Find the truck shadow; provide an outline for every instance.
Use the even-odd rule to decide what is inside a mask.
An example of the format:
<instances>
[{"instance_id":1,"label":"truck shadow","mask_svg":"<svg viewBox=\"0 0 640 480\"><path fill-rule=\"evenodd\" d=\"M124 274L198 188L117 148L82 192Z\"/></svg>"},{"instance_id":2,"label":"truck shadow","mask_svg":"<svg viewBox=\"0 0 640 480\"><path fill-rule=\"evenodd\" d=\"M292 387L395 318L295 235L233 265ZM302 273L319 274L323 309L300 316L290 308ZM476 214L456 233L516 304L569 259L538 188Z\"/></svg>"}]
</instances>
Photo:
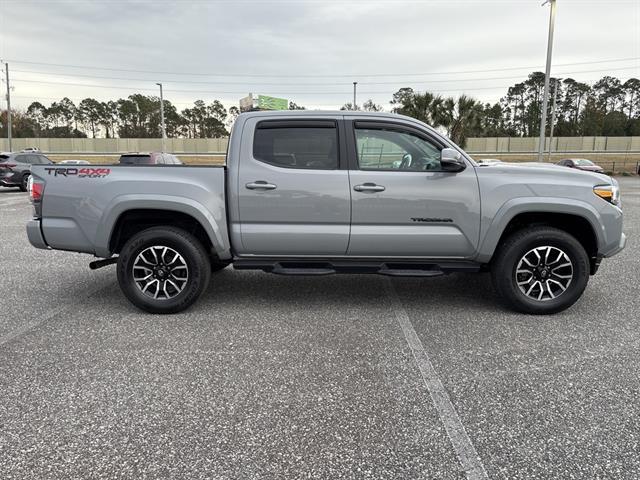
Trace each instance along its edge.
<instances>
[{"instance_id":1,"label":"truck shadow","mask_svg":"<svg viewBox=\"0 0 640 480\"><path fill-rule=\"evenodd\" d=\"M283 307L311 308L316 309L324 307L337 308L384 305L390 302L385 283L391 281L401 301L411 303L412 308L422 308L431 310L454 309L479 309L485 311L503 310L494 294L488 274L466 274L458 273L425 279L421 278L391 278L375 275L282 276L252 271L235 271L230 267L212 276L210 287L197 304L193 308L199 310L208 308L237 307L241 305L249 308L253 305L277 305Z\"/></svg>"}]
</instances>

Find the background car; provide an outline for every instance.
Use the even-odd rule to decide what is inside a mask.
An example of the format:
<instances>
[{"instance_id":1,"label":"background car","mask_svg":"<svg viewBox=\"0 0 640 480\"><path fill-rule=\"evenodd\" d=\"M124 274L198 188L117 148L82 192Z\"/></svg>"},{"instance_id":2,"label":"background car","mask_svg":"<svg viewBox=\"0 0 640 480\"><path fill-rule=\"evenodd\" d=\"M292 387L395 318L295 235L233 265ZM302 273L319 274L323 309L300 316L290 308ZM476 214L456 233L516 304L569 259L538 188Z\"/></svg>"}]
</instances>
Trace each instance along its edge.
<instances>
[{"instance_id":1,"label":"background car","mask_svg":"<svg viewBox=\"0 0 640 480\"><path fill-rule=\"evenodd\" d=\"M32 164L39 165L54 164L51 160L41 153L33 153L4 153L0 154L0 186L9 187L19 187L21 191L27 191L27 187Z\"/></svg>"},{"instance_id":2,"label":"background car","mask_svg":"<svg viewBox=\"0 0 640 480\"><path fill-rule=\"evenodd\" d=\"M558 162L558 165L565 166L571 168L575 168L581 170L602 173L605 171L601 166L595 164L591 161L587 159L565 159Z\"/></svg>"},{"instance_id":3,"label":"background car","mask_svg":"<svg viewBox=\"0 0 640 480\"><path fill-rule=\"evenodd\" d=\"M58 162L58 164L75 165L89 165L90 163L89 161L83 160L69 159L67 160L63 160Z\"/></svg>"},{"instance_id":4,"label":"background car","mask_svg":"<svg viewBox=\"0 0 640 480\"><path fill-rule=\"evenodd\" d=\"M502 163L502 161L498 159L479 159L481 160L477 160L478 165L481 166L488 166Z\"/></svg>"},{"instance_id":5,"label":"background car","mask_svg":"<svg viewBox=\"0 0 640 480\"><path fill-rule=\"evenodd\" d=\"M119 164L124 165L180 165L184 164L175 155L159 152L153 152L149 153L131 153L120 155Z\"/></svg>"}]
</instances>

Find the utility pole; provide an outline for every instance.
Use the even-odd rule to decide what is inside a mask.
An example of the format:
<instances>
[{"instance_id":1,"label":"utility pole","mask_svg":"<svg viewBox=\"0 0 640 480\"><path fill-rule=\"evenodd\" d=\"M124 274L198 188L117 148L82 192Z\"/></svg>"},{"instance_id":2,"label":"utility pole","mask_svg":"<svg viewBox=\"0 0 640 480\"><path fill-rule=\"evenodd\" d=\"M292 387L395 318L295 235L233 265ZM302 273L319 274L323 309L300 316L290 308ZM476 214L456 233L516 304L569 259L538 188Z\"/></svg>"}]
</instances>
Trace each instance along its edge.
<instances>
[{"instance_id":1,"label":"utility pole","mask_svg":"<svg viewBox=\"0 0 640 480\"><path fill-rule=\"evenodd\" d=\"M552 57L555 23L557 0L546 0L543 6L550 2L551 7L550 14L549 30L545 79L544 96L542 109L538 155L538 161L542 163L545 147L546 128L547 118L547 113L549 98L550 77Z\"/></svg>"},{"instance_id":2,"label":"utility pole","mask_svg":"<svg viewBox=\"0 0 640 480\"><path fill-rule=\"evenodd\" d=\"M560 86L560 80L556 79L555 87L554 92L554 97L552 107L552 116L550 128L550 140L548 154L548 161L551 162L551 157L552 147L554 136L554 131L556 116L556 111L558 91Z\"/></svg>"},{"instance_id":3,"label":"utility pole","mask_svg":"<svg viewBox=\"0 0 640 480\"><path fill-rule=\"evenodd\" d=\"M7 89L6 97L7 103L7 134L9 151L12 151L12 122L11 103L10 94L9 71L9 65L5 62L6 81Z\"/></svg>"},{"instance_id":4,"label":"utility pole","mask_svg":"<svg viewBox=\"0 0 640 480\"><path fill-rule=\"evenodd\" d=\"M356 101L356 91L358 82L353 82L353 106L352 104L353 110L357 110Z\"/></svg>"},{"instance_id":5,"label":"utility pole","mask_svg":"<svg viewBox=\"0 0 640 480\"><path fill-rule=\"evenodd\" d=\"M166 133L165 124L163 98L163 87L162 83L156 83L156 85L158 85L160 89L160 105L161 123L162 145L162 151L164 154L165 150L165 145Z\"/></svg>"}]
</instances>

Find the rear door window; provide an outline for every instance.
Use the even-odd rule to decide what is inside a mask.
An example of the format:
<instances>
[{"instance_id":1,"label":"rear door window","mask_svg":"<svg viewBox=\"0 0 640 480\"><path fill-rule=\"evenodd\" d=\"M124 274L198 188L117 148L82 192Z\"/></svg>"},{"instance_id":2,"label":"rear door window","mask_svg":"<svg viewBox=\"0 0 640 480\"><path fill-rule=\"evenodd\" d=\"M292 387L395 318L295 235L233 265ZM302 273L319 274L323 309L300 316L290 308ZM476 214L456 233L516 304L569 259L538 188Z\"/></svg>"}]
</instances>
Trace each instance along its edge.
<instances>
[{"instance_id":1,"label":"rear door window","mask_svg":"<svg viewBox=\"0 0 640 480\"><path fill-rule=\"evenodd\" d=\"M286 122L260 122L255 130L253 155L256 160L276 166L285 168L302 169L332 170L338 168L338 135L336 123L332 121L290 121Z\"/></svg>"}]
</instances>

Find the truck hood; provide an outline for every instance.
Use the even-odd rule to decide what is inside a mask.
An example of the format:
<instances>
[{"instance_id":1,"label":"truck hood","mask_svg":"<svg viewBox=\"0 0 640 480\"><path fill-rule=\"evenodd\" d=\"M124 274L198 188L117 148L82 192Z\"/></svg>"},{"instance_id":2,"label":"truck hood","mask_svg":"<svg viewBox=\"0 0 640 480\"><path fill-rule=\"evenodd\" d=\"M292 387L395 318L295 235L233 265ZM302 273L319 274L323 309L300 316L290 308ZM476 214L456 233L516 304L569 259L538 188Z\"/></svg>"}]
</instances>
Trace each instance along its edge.
<instances>
[{"instance_id":1,"label":"truck hood","mask_svg":"<svg viewBox=\"0 0 640 480\"><path fill-rule=\"evenodd\" d=\"M533 176L547 175L556 179L564 178L570 181L580 178L585 181L589 179L593 180L594 184L614 184L612 178L604 174L578 169L573 169L549 163L535 162L509 163L505 162L476 167L479 176L487 174L492 175L501 174L510 175L525 175L530 174Z\"/></svg>"}]
</instances>

